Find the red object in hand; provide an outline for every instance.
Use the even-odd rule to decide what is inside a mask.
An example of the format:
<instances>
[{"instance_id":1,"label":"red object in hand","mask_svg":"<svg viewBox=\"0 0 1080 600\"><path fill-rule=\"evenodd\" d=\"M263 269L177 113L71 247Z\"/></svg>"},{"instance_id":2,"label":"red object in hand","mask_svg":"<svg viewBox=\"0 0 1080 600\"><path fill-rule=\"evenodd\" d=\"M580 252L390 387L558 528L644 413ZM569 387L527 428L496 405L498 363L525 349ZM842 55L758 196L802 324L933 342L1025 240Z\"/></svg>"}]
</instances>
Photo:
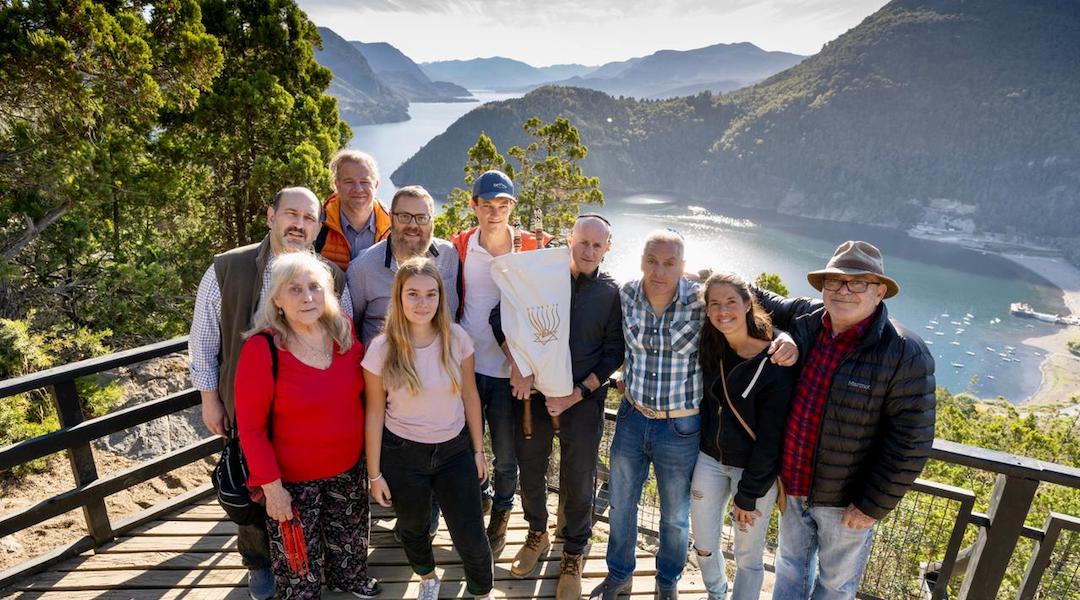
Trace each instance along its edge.
<instances>
[{"instance_id":1,"label":"red object in hand","mask_svg":"<svg viewBox=\"0 0 1080 600\"><path fill-rule=\"evenodd\" d=\"M279 524L282 533L286 562L291 572L295 575L302 577L307 575L309 571L308 559L306 549L306 543L298 512L293 506L293 518Z\"/></svg>"}]
</instances>

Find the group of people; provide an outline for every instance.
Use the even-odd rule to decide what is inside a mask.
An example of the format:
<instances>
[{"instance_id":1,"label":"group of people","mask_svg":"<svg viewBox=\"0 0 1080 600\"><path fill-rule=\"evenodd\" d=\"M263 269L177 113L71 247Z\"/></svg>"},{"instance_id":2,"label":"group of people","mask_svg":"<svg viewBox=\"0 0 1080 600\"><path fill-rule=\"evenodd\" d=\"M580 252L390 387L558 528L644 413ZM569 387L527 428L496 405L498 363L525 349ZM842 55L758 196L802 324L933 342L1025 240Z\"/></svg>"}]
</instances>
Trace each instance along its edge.
<instances>
[{"instance_id":1,"label":"group of people","mask_svg":"<svg viewBox=\"0 0 1080 600\"><path fill-rule=\"evenodd\" d=\"M729 588L720 541L730 502L736 569L732 598L760 597L765 539L773 506L781 510L774 600L854 598L869 552L874 524L894 508L924 466L934 433L934 362L922 340L889 318L883 300L899 292L875 246L859 241L842 243L824 269L807 274L822 298L782 298L729 273L687 275L682 235L658 229L643 240L640 279L619 284L600 268L612 242L612 226L602 215L580 215L566 237L571 281L569 345L574 391L563 397L541 396L507 345L491 262L498 256L545 247L551 238L513 228L514 183L498 170L476 178L470 204L478 225L444 240L433 237L434 199L419 185L400 188L386 209L376 196L380 174L372 156L341 150L330 163L335 193L323 203L306 187L284 188L266 210L269 232L262 241L217 255L199 284L189 344L192 383L201 393L203 419L213 434L238 437L249 468L248 488L265 507L266 521L239 527L238 544L254 600L319 598L323 586L362 598L377 597L383 586L368 573L369 498L395 511L395 533L419 582L419 598L438 599L440 586L431 544L441 514L462 564L469 595L493 598L493 558L503 554L514 497L518 492L529 532L512 559L510 574L527 578L551 550L547 477L554 440L559 439L558 530L562 544L557 598L581 598L582 561L592 533L597 469L609 383L614 377L621 398L610 456L607 575L590 597L613 599L630 592L635 568L639 502L651 465L661 503L655 589L657 598L678 598L677 586L689 554L690 534L710 600L728 599ZM300 529L308 568L298 570L290 557ZM521 427L525 410L532 411L532 432ZM489 474L485 430L494 456Z\"/></svg>"}]
</instances>

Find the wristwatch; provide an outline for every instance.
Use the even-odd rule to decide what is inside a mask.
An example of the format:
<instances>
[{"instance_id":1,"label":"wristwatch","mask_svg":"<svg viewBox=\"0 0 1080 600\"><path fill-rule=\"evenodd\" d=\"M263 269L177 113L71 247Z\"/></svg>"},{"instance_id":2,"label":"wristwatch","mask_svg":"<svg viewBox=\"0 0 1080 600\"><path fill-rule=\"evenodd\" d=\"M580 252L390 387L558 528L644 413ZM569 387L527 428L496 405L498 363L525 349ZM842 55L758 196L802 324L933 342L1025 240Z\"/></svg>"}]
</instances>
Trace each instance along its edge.
<instances>
[{"instance_id":1,"label":"wristwatch","mask_svg":"<svg viewBox=\"0 0 1080 600\"><path fill-rule=\"evenodd\" d=\"M573 386L579 390L583 399L588 397L592 392L585 386L583 382L578 382Z\"/></svg>"}]
</instances>

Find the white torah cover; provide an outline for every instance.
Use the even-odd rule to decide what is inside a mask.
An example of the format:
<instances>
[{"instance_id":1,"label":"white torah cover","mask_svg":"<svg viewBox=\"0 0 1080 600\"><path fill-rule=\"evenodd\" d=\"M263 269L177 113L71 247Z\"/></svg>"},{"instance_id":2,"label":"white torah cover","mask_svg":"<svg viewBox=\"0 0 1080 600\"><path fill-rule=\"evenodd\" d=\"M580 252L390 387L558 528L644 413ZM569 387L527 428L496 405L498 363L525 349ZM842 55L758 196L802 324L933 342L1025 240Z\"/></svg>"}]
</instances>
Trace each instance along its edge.
<instances>
[{"instance_id":1,"label":"white torah cover","mask_svg":"<svg viewBox=\"0 0 1080 600\"><path fill-rule=\"evenodd\" d=\"M545 396L557 397L570 395L573 390L572 366L569 345L569 332L571 283L568 248L561 247L508 254L496 257L491 262L491 274L501 293L501 325L512 355L523 376L535 375L534 387Z\"/></svg>"}]
</instances>

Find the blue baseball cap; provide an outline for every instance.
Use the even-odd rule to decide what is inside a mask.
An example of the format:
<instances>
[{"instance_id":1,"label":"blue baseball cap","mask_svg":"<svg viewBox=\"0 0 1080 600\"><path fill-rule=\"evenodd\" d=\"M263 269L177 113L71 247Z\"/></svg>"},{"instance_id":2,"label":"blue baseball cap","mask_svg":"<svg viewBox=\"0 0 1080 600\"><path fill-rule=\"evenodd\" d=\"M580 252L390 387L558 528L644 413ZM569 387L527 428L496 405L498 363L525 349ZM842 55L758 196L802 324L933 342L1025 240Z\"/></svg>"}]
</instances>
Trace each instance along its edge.
<instances>
[{"instance_id":1,"label":"blue baseball cap","mask_svg":"<svg viewBox=\"0 0 1080 600\"><path fill-rule=\"evenodd\" d=\"M475 180L473 186L472 197L484 200L491 200L496 198L503 197L515 200L514 191L514 185L510 178L502 172L497 170L489 170Z\"/></svg>"}]
</instances>

